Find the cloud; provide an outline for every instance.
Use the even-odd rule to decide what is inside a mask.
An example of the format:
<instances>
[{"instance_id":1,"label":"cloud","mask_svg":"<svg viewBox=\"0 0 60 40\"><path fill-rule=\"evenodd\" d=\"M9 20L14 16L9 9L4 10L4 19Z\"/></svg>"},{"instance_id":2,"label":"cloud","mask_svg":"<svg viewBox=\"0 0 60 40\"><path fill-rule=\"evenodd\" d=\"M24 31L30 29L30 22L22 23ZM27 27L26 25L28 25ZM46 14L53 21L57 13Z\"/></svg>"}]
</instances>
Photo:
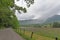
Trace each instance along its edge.
<instances>
[{"instance_id":1,"label":"cloud","mask_svg":"<svg viewBox=\"0 0 60 40\"><path fill-rule=\"evenodd\" d=\"M16 10L16 15L18 19L23 20L29 20L34 18L36 16L29 14L31 15L27 14L19 14Z\"/></svg>"},{"instance_id":2,"label":"cloud","mask_svg":"<svg viewBox=\"0 0 60 40\"><path fill-rule=\"evenodd\" d=\"M26 9L29 11L25 14L21 14L20 16L17 15L20 21L20 18L22 20L23 19L27 20L32 19L45 19L54 15L59 14L60 14L59 10L60 12L60 0L35 0L35 2L32 6L31 4L31 7ZM26 8L26 5L22 5L25 6ZM17 4L18 4L18 3L17 2ZM20 3L20 5L21 5L21 4Z\"/></svg>"}]
</instances>

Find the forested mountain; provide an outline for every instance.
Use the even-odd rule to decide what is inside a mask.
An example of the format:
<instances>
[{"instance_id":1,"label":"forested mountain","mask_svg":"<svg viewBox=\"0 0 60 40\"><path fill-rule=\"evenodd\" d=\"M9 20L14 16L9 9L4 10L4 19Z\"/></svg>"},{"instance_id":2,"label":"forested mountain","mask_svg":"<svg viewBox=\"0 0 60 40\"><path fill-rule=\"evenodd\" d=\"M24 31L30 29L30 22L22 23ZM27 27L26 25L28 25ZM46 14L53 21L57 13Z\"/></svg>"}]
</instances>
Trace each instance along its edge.
<instances>
[{"instance_id":1,"label":"forested mountain","mask_svg":"<svg viewBox=\"0 0 60 40\"><path fill-rule=\"evenodd\" d=\"M36 19L33 19L29 20L19 20L21 26L22 25L26 25L37 24L41 24L45 21L44 20Z\"/></svg>"},{"instance_id":2,"label":"forested mountain","mask_svg":"<svg viewBox=\"0 0 60 40\"><path fill-rule=\"evenodd\" d=\"M44 23L48 23L55 22L60 22L60 15L55 15L47 19Z\"/></svg>"},{"instance_id":3,"label":"forested mountain","mask_svg":"<svg viewBox=\"0 0 60 40\"><path fill-rule=\"evenodd\" d=\"M41 19L33 20L19 20L20 24L20 25L24 25L35 24L45 24L55 22L59 22L60 20L60 15L55 15L45 20L39 20Z\"/></svg>"}]
</instances>

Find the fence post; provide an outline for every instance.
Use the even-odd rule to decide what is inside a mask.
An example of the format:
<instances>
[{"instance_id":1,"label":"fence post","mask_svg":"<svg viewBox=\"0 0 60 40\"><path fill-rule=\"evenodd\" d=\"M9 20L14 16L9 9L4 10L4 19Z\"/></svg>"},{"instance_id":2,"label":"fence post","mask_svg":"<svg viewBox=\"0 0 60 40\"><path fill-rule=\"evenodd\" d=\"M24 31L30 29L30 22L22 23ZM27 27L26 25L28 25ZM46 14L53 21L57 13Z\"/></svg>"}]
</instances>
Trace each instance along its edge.
<instances>
[{"instance_id":1,"label":"fence post","mask_svg":"<svg viewBox=\"0 0 60 40\"><path fill-rule=\"evenodd\" d=\"M24 30L24 35L25 33L25 28Z\"/></svg>"},{"instance_id":2,"label":"fence post","mask_svg":"<svg viewBox=\"0 0 60 40\"><path fill-rule=\"evenodd\" d=\"M57 36L55 39L56 40L58 40Z\"/></svg>"},{"instance_id":3,"label":"fence post","mask_svg":"<svg viewBox=\"0 0 60 40\"><path fill-rule=\"evenodd\" d=\"M31 34L31 39L33 36L33 31Z\"/></svg>"}]
</instances>

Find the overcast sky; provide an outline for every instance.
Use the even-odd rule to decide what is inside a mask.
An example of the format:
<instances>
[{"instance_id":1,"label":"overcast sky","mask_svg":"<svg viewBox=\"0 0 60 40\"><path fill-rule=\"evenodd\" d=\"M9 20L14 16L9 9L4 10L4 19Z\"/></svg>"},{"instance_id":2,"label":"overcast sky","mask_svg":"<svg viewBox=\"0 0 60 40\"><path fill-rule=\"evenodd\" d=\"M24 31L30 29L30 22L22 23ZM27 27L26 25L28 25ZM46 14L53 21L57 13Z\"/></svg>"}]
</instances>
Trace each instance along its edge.
<instances>
[{"instance_id":1,"label":"overcast sky","mask_svg":"<svg viewBox=\"0 0 60 40\"><path fill-rule=\"evenodd\" d=\"M16 14L19 20L24 20L37 19L45 19L54 15L55 15L59 14L60 16L60 0L35 0L35 3L28 8L27 8L26 4L23 0L19 0L21 1L15 3L19 6L26 7L27 9L27 13L23 14L25 13L19 14L17 11Z\"/></svg>"}]
</instances>

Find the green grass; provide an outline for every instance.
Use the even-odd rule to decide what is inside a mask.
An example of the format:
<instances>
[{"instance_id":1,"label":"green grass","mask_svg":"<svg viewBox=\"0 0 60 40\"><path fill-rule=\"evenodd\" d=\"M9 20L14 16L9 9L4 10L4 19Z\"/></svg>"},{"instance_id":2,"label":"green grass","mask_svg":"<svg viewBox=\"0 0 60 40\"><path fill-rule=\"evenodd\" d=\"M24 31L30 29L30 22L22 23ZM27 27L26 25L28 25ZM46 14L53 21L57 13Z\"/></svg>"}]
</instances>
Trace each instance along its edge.
<instances>
[{"instance_id":1,"label":"green grass","mask_svg":"<svg viewBox=\"0 0 60 40\"><path fill-rule=\"evenodd\" d=\"M50 40L55 40L56 37L58 37L58 40L60 40L60 28L35 28L29 29L31 28L27 29L25 27L26 30L24 32L24 29L20 30L20 32L18 31L16 31L17 33L27 40ZM33 37L32 39L31 38L31 34L32 30L34 32Z\"/></svg>"},{"instance_id":2,"label":"green grass","mask_svg":"<svg viewBox=\"0 0 60 40\"><path fill-rule=\"evenodd\" d=\"M53 39L57 38L56 37L60 40L60 28L25 28L26 31L32 32L33 30L34 34L41 36L43 36L43 38L46 37ZM22 28L22 30L23 30L23 29Z\"/></svg>"},{"instance_id":3,"label":"green grass","mask_svg":"<svg viewBox=\"0 0 60 40\"><path fill-rule=\"evenodd\" d=\"M37 32L36 33L36 34L47 37L52 38L58 37L60 40L60 30L59 32L60 29L56 28L52 28L54 29L41 29Z\"/></svg>"},{"instance_id":4,"label":"green grass","mask_svg":"<svg viewBox=\"0 0 60 40\"><path fill-rule=\"evenodd\" d=\"M0 25L0 30L3 29L5 29L5 27L1 27Z\"/></svg>"},{"instance_id":5,"label":"green grass","mask_svg":"<svg viewBox=\"0 0 60 40\"><path fill-rule=\"evenodd\" d=\"M13 30L25 39L28 40L33 40L31 38L25 35L23 29L22 31L15 29Z\"/></svg>"}]
</instances>

